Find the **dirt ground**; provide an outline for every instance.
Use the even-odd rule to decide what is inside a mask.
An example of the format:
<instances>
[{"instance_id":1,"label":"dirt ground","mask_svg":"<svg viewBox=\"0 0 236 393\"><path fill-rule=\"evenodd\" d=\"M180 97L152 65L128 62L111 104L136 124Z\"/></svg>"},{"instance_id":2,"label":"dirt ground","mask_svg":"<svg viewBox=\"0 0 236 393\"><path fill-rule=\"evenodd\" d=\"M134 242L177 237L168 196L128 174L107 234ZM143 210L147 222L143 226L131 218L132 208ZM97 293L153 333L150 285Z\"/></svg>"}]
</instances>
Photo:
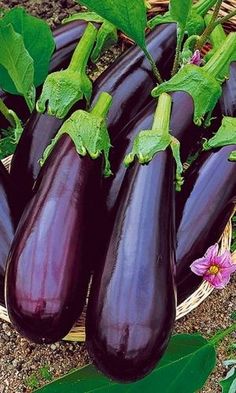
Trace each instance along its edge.
<instances>
[{"instance_id":1,"label":"dirt ground","mask_svg":"<svg viewBox=\"0 0 236 393\"><path fill-rule=\"evenodd\" d=\"M20 337L13 329L10 325L4 322L0 323L0 393L16 393L29 392L50 380L60 376L75 368L86 364L89 360L84 344L61 342L49 346L43 345L35 345ZM199 332L206 337L210 337L219 329L225 328L230 325L230 314L236 310L236 276L225 290L219 291L214 291L205 302L187 316L181 319L176 325L176 333L185 332L190 333ZM76 11L81 7L74 5L74 0L47 1L41 0L10 0L8 1L0 1L0 8L8 8L20 4L28 9L31 14L47 19L51 26L58 25L62 19ZM201 393L220 393L221 389L217 381L224 377L226 370L221 363L228 358L235 358L236 354L231 347L232 343L236 343L236 334L233 334L222 342L218 350L218 360L216 369L208 381ZM101 69L106 67L108 62L112 61L112 58L118 54L120 50L116 48L108 52L100 64Z\"/></svg>"}]
</instances>

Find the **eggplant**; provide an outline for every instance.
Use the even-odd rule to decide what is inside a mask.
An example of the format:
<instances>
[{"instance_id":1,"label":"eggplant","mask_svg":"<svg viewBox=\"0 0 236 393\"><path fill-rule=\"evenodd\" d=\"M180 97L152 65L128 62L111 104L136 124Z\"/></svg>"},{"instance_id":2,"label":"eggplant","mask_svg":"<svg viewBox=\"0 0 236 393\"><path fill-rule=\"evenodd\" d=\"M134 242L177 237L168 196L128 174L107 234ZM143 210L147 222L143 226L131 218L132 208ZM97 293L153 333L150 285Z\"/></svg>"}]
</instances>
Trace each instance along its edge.
<instances>
[{"instance_id":1,"label":"eggplant","mask_svg":"<svg viewBox=\"0 0 236 393\"><path fill-rule=\"evenodd\" d=\"M73 22L63 25L57 28L53 32L55 43L55 51L51 59L49 68L49 72L53 72L65 68L69 64L70 58L74 50L86 27L86 22L80 21L73 21ZM27 106L23 97L22 96L12 95L4 91L0 90L0 97L8 108L16 112L23 122L27 120L30 114ZM3 124L3 128L7 128L8 124L6 120L1 115L1 123ZM41 89L41 86L37 90L38 94Z\"/></svg>"},{"instance_id":2,"label":"eggplant","mask_svg":"<svg viewBox=\"0 0 236 393\"><path fill-rule=\"evenodd\" d=\"M182 302L196 290L202 282L202 278L191 272L190 266L193 261L203 256L208 248L217 242L222 234L226 225L232 214L236 203L236 167L235 163L229 162L228 157L231 151L235 150L236 146L229 146L213 151L203 152L186 173L185 182L181 193L177 197L176 201L177 209L177 243L176 260L177 258L176 278L178 290L178 303ZM222 114L228 116L236 116L236 63L232 63L230 70L230 77L223 86L223 92L220 102L220 113L218 115L219 119Z\"/></svg>"},{"instance_id":3,"label":"eggplant","mask_svg":"<svg viewBox=\"0 0 236 393\"><path fill-rule=\"evenodd\" d=\"M93 231L94 223L100 221L95 218L98 210L98 199L100 179L100 165L89 158L78 155L71 139L68 135L64 134L59 140L44 165L35 186L35 194L25 210L18 226L8 258L5 282L6 303L10 319L18 332L23 336L36 343L50 343L58 341L67 334L81 313L85 303L91 268L90 269L91 246L94 235ZM94 203L94 195L96 195L96 203Z\"/></svg>"},{"instance_id":4,"label":"eggplant","mask_svg":"<svg viewBox=\"0 0 236 393\"><path fill-rule=\"evenodd\" d=\"M4 298L4 280L6 265L7 258L13 239L16 227L16 219L14 209L14 190L9 174L0 160L0 305L4 306L5 303Z\"/></svg>"},{"instance_id":5,"label":"eggplant","mask_svg":"<svg viewBox=\"0 0 236 393\"><path fill-rule=\"evenodd\" d=\"M152 370L166 349L173 327L176 311L174 275L175 269L175 223L174 204L175 200L174 185L174 171L175 167L172 156L169 151L159 153L146 167L135 163L133 167L127 170L119 169L115 171L115 177L110 183L117 182L113 187L108 185L106 208L108 217L110 235L107 240L102 261L94 272L88 304L86 323L86 341L89 354L97 368L110 378L123 382L130 382L142 378ZM173 93L173 102L171 128L174 135L182 141L183 152L185 149L192 124L193 112L193 100L186 92ZM124 150L129 151L135 134L142 128L150 127L155 108L150 106L146 115L131 123L133 127L130 132L123 147L123 153L119 152L119 158L125 155ZM183 102L189 110L182 111Z\"/></svg>"},{"instance_id":6,"label":"eggplant","mask_svg":"<svg viewBox=\"0 0 236 393\"><path fill-rule=\"evenodd\" d=\"M92 101L94 103L98 96L99 92L104 91L111 92L113 99L113 103L108 116L108 127L112 141L116 136L118 130L135 115L146 102L152 100L149 96L150 90L155 84L150 68L141 50L137 47L132 47L123 55L100 76L94 86L94 97ZM43 114L39 114L35 112L32 115L22 135L13 157L11 169L11 175L13 180L17 186L19 199L21 200L21 207L19 211L19 217L25 206L32 196L32 188L40 169L39 160L49 142L55 135L61 126L62 122L54 117ZM176 28L174 23L169 25L160 26L148 35L148 48L153 55L156 62L161 65L161 69L166 69L168 64L174 53L176 36L175 32ZM134 106L134 100L136 100L136 104Z\"/></svg>"}]
</instances>

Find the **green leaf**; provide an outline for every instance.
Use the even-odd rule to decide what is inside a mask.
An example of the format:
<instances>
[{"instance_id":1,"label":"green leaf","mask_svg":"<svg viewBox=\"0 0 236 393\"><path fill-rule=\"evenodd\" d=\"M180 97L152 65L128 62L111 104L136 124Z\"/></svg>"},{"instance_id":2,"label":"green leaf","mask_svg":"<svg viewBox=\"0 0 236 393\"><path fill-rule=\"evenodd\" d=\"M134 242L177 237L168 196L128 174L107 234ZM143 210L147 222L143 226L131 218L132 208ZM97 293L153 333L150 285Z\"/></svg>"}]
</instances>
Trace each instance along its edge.
<instances>
[{"instance_id":1,"label":"green leaf","mask_svg":"<svg viewBox=\"0 0 236 393\"><path fill-rule=\"evenodd\" d=\"M90 365L74 372L49 384L42 388L37 390L37 393L65 393L65 391L70 391L70 393L138 393L143 392L148 393L152 393L157 391L163 393L193 393L202 388L215 365L216 355L214 347L208 343L209 342L199 335L178 334L172 337L167 350L162 359L154 371L147 377L135 383L129 384L118 384L106 378L96 371L94 367Z\"/></svg>"},{"instance_id":2,"label":"green leaf","mask_svg":"<svg viewBox=\"0 0 236 393\"><path fill-rule=\"evenodd\" d=\"M236 162L236 150L232 152L231 153L229 157L229 161Z\"/></svg>"},{"instance_id":3,"label":"green leaf","mask_svg":"<svg viewBox=\"0 0 236 393\"><path fill-rule=\"evenodd\" d=\"M202 68L191 64L187 64L175 75L168 81L157 87L152 90L152 96L157 97L164 92L184 91L192 96L194 103L194 123L200 126L206 114L211 114L221 94L222 90L219 82Z\"/></svg>"},{"instance_id":4,"label":"green leaf","mask_svg":"<svg viewBox=\"0 0 236 393\"><path fill-rule=\"evenodd\" d=\"M8 130L2 130L3 137L0 141L0 158L1 160L6 157L14 153L20 138L23 131L23 128L20 120L14 111L10 110L9 109L9 114L12 118L15 125L14 127L9 127Z\"/></svg>"},{"instance_id":5,"label":"green leaf","mask_svg":"<svg viewBox=\"0 0 236 393\"><path fill-rule=\"evenodd\" d=\"M105 21L100 27L97 35L96 44L91 55L91 62L96 63L100 57L102 53L112 45L116 43L117 43L118 39L117 30L115 26L109 22Z\"/></svg>"},{"instance_id":6,"label":"green leaf","mask_svg":"<svg viewBox=\"0 0 236 393\"><path fill-rule=\"evenodd\" d=\"M222 393L235 393L236 391L236 367L232 367L232 369L227 373L226 378L220 381L220 384L222 388Z\"/></svg>"},{"instance_id":7,"label":"green leaf","mask_svg":"<svg viewBox=\"0 0 236 393\"><path fill-rule=\"evenodd\" d=\"M62 24L70 23L71 22L77 20L81 20L89 22L99 23L103 23L105 20L105 19L94 12L81 12L70 15L69 17L68 17L62 20Z\"/></svg>"},{"instance_id":8,"label":"green leaf","mask_svg":"<svg viewBox=\"0 0 236 393\"><path fill-rule=\"evenodd\" d=\"M0 64L6 69L9 76L13 82L15 86L17 92L24 96L25 99L30 110L32 110L34 106L35 100L35 89L33 84L34 78L34 69L33 60L26 49L23 40L22 36L14 31L12 25L9 25L0 27L0 45L1 49L0 54ZM0 85L3 89L10 92L6 87L5 83L1 80Z\"/></svg>"},{"instance_id":9,"label":"green leaf","mask_svg":"<svg viewBox=\"0 0 236 393\"><path fill-rule=\"evenodd\" d=\"M236 144L236 118L226 116L226 117L223 118L221 126L214 136L208 140L204 142L203 146L204 150L208 150L225 146L230 145Z\"/></svg>"},{"instance_id":10,"label":"green leaf","mask_svg":"<svg viewBox=\"0 0 236 393\"><path fill-rule=\"evenodd\" d=\"M80 0L79 2L109 21L128 36L134 40L142 49L146 49L145 36L145 29L147 24L146 9L145 4L143 0L121 0L117 1L111 0Z\"/></svg>"},{"instance_id":11,"label":"green leaf","mask_svg":"<svg viewBox=\"0 0 236 393\"><path fill-rule=\"evenodd\" d=\"M36 87L42 84L48 73L49 63L53 52L55 48L55 44L51 30L47 23L40 19L27 14L23 8L16 7L6 13L4 17L0 22L0 26L4 26L11 24L15 32L16 32L22 35L25 47L34 61L34 84ZM17 91L12 84L6 71L0 66L0 83L3 88L13 94L17 94Z\"/></svg>"},{"instance_id":12,"label":"green leaf","mask_svg":"<svg viewBox=\"0 0 236 393\"><path fill-rule=\"evenodd\" d=\"M185 29L190 13L192 8L192 4L193 4L192 0L170 0L169 10L172 17L179 25L181 29Z\"/></svg>"}]
</instances>

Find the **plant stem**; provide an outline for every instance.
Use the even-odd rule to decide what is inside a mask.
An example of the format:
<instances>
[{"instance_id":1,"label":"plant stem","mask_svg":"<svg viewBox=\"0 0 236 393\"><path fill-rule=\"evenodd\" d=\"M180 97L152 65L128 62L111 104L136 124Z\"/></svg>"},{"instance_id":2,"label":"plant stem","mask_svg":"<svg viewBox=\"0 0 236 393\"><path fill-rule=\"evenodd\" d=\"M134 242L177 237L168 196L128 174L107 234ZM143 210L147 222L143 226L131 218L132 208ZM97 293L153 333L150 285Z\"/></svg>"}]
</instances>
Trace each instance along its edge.
<instances>
[{"instance_id":1,"label":"plant stem","mask_svg":"<svg viewBox=\"0 0 236 393\"><path fill-rule=\"evenodd\" d=\"M223 331L220 332L214 335L209 341L211 344L216 345L228 335L235 331L236 329L236 322L229 327Z\"/></svg>"},{"instance_id":2,"label":"plant stem","mask_svg":"<svg viewBox=\"0 0 236 393\"><path fill-rule=\"evenodd\" d=\"M73 54L69 65L68 68L69 69L73 71L80 71L85 72L87 66L88 60L94 46L97 34L97 30L92 23L88 23L83 35Z\"/></svg>"},{"instance_id":3,"label":"plant stem","mask_svg":"<svg viewBox=\"0 0 236 393\"><path fill-rule=\"evenodd\" d=\"M210 40L214 49L218 49L224 42L226 38L227 37L221 24L220 24L214 28L210 35ZM211 15L210 16L209 14L204 17L206 25L210 25Z\"/></svg>"},{"instance_id":4,"label":"plant stem","mask_svg":"<svg viewBox=\"0 0 236 393\"><path fill-rule=\"evenodd\" d=\"M229 62L230 63L236 51L236 33L230 33L225 40L223 44L219 47L215 53L203 68L204 68L206 72L207 72L213 76L217 79L221 76L222 69L223 71Z\"/></svg>"},{"instance_id":5,"label":"plant stem","mask_svg":"<svg viewBox=\"0 0 236 393\"><path fill-rule=\"evenodd\" d=\"M179 64L181 50L184 37L185 30L182 27L179 31L179 27L177 30L177 41L176 52L173 67L171 72L171 76L173 76L177 73Z\"/></svg>"},{"instance_id":6,"label":"plant stem","mask_svg":"<svg viewBox=\"0 0 236 393\"><path fill-rule=\"evenodd\" d=\"M152 126L152 130L157 130L155 129L161 130L164 136L164 134L169 134L170 120L172 103L172 99L170 95L166 93L162 93L159 97L154 117L153 125Z\"/></svg>"},{"instance_id":7,"label":"plant stem","mask_svg":"<svg viewBox=\"0 0 236 393\"><path fill-rule=\"evenodd\" d=\"M2 99L0 99L0 111L6 119L9 122L12 127L15 127L15 123L14 120L9 112L9 110L5 104L4 103Z\"/></svg>"},{"instance_id":8,"label":"plant stem","mask_svg":"<svg viewBox=\"0 0 236 393\"><path fill-rule=\"evenodd\" d=\"M196 45L195 50L201 50L214 28L214 24L218 16L221 5L223 0L217 0L217 2L214 9L210 23L206 27L206 28L200 37Z\"/></svg>"},{"instance_id":9,"label":"plant stem","mask_svg":"<svg viewBox=\"0 0 236 393\"><path fill-rule=\"evenodd\" d=\"M208 11L209 10L214 6L217 0L200 0L200 1L194 4L193 3L193 8L199 15L204 16Z\"/></svg>"},{"instance_id":10,"label":"plant stem","mask_svg":"<svg viewBox=\"0 0 236 393\"><path fill-rule=\"evenodd\" d=\"M91 113L94 115L100 116L105 118L109 110L112 103L112 96L105 92L102 92L99 96L97 101L94 107L92 108Z\"/></svg>"},{"instance_id":11,"label":"plant stem","mask_svg":"<svg viewBox=\"0 0 236 393\"><path fill-rule=\"evenodd\" d=\"M159 84L163 83L163 80L157 67L153 58L149 52L148 51L148 50L143 48L144 53L148 60L152 68L153 73Z\"/></svg>"},{"instance_id":12,"label":"plant stem","mask_svg":"<svg viewBox=\"0 0 236 393\"><path fill-rule=\"evenodd\" d=\"M220 24L222 24L226 22L230 19L236 15L236 10L234 10L224 17L220 18L216 20L214 25L216 26Z\"/></svg>"}]
</instances>

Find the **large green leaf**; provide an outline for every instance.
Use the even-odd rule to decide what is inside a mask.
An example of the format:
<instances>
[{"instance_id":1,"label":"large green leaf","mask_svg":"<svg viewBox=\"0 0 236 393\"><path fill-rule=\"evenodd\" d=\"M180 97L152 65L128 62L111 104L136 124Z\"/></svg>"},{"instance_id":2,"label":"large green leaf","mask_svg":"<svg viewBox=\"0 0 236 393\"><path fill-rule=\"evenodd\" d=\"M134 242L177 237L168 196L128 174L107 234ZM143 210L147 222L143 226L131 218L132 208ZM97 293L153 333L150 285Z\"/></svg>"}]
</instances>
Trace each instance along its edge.
<instances>
[{"instance_id":1,"label":"large green leaf","mask_svg":"<svg viewBox=\"0 0 236 393\"><path fill-rule=\"evenodd\" d=\"M145 29L147 24L146 9L145 5L144 0L79 0L79 2L106 19L115 26L126 34L131 38L143 49L146 47L145 42Z\"/></svg>"},{"instance_id":2,"label":"large green leaf","mask_svg":"<svg viewBox=\"0 0 236 393\"><path fill-rule=\"evenodd\" d=\"M24 44L27 50L34 61L34 85L37 87L43 83L48 73L49 63L55 47L55 44L52 33L47 23L40 19L27 14L23 8L15 8L5 14L5 16L1 19L0 26L5 26L9 24L13 26L14 31L22 35ZM11 82L6 70L2 67L0 67L0 84L5 90L13 94L17 94L17 91L15 87Z\"/></svg>"},{"instance_id":3,"label":"large green leaf","mask_svg":"<svg viewBox=\"0 0 236 393\"><path fill-rule=\"evenodd\" d=\"M185 28L192 8L192 4L193 4L192 0L170 0L170 3L169 8L171 17L178 23L181 28Z\"/></svg>"},{"instance_id":4,"label":"large green leaf","mask_svg":"<svg viewBox=\"0 0 236 393\"><path fill-rule=\"evenodd\" d=\"M35 96L35 91L33 83L34 79L34 66L32 57L29 54L24 45L23 39L21 35L15 32L11 24L6 26L0 26L0 45L1 49L0 54L0 63L7 71L8 78L10 77L14 84L16 91L25 97L25 99L30 109L32 110L34 106ZM0 79L0 86L7 91L9 91L6 87L5 81Z\"/></svg>"},{"instance_id":5,"label":"large green leaf","mask_svg":"<svg viewBox=\"0 0 236 393\"><path fill-rule=\"evenodd\" d=\"M37 393L64 393L68 391L72 393L138 393L143 392L148 393L152 393L157 391L163 393L193 393L202 388L215 365L216 355L214 347L205 339L199 335L193 335L181 334L172 337L167 350L165 354L155 370L148 376L140 381L130 384L119 384L106 378L96 371L94 367L90 365L69 374L37 390Z\"/></svg>"},{"instance_id":6,"label":"large green leaf","mask_svg":"<svg viewBox=\"0 0 236 393\"><path fill-rule=\"evenodd\" d=\"M236 144L236 118L225 116L222 121L222 123L220 127L214 136L208 140L205 141L203 145L204 150L208 150L225 146L229 145L233 145Z\"/></svg>"}]
</instances>

